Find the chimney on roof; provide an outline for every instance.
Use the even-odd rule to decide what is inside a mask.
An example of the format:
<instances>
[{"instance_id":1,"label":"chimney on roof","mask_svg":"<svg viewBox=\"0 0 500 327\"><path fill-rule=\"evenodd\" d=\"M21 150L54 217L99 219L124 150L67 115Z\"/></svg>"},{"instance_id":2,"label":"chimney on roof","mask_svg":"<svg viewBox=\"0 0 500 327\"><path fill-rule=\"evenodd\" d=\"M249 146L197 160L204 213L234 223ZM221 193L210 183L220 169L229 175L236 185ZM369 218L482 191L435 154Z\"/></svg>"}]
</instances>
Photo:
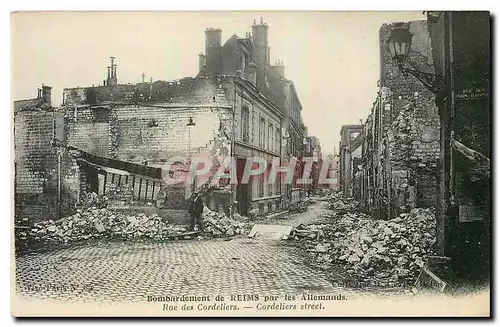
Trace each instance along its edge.
<instances>
[{"instance_id":1,"label":"chimney on roof","mask_svg":"<svg viewBox=\"0 0 500 327\"><path fill-rule=\"evenodd\" d=\"M114 61L115 57L112 56L110 57L111 61L111 78L114 78L115 74L114 69Z\"/></svg>"},{"instance_id":2,"label":"chimney on roof","mask_svg":"<svg viewBox=\"0 0 500 327\"><path fill-rule=\"evenodd\" d=\"M264 87L265 84L264 79L266 67L269 66L269 54L270 56L268 37L268 25L264 23L263 17L261 17L260 24L255 24L255 19L252 28L253 52L255 60L255 64L257 65L257 87Z\"/></svg>"},{"instance_id":3,"label":"chimney on roof","mask_svg":"<svg viewBox=\"0 0 500 327\"><path fill-rule=\"evenodd\" d=\"M111 56L110 58L111 62L110 66L107 66L108 72L108 76L107 80L106 85L111 86L113 86L117 84L116 70L116 66L118 66L114 63L115 57Z\"/></svg>"},{"instance_id":4,"label":"chimney on roof","mask_svg":"<svg viewBox=\"0 0 500 327\"><path fill-rule=\"evenodd\" d=\"M278 59L275 65L274 67L273 65L273 69L280 74L280 76L284 78L285 76L285 67L283 62L279 59Z\"/></svg>"},{"instance_id":5,"label":"chimney on roof","mask_svg":"<svg viewBox=\"0 0 500 327\"><path fill-rule=\"evenodd\" d=\"M257 80L257 68L254 62L252 62L254 61L250 62L248 70L248 79L252 84L256 86Z\"/></svg>"},{"instance_id":6,"label":"chimney on roof","mask_svg":"<svg viewBox=\"0 0 500 327\"><path fill-rule=\"evenodd\" d=\"M221 70L221 62L222 58L221 45L221 37L222 29L217 29L209 28L205 30L205 64L206 66L205 71L208 76L212 75L216 75L220 74Z\"/></svg>"},{"instance_id":7,"label":"chimney on roof","mask_svg":"<svg viewBox=\"0 0 500 327\"><path fill-rule=\"evenodd\" d=\"M51 106L51 91L52 87L42 84L42 95L44 102L50 106Z\"/></svg>"}]
</instances>

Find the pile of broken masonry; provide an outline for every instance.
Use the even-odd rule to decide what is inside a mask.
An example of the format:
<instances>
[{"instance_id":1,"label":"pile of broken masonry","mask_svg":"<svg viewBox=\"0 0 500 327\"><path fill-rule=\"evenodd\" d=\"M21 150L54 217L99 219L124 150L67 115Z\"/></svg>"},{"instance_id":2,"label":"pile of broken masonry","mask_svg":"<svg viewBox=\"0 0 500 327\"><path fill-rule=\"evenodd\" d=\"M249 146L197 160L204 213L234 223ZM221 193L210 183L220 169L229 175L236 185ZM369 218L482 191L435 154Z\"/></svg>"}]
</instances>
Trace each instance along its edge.
<instances>
[{"instance_id":1,"label":"pile of broken masonry","mask_svg":"<svg viewBox=\"0 0 500 327\"><path fill-rule=\"evenodd\" d=\"M351 206L341 200L337 200L329 205L333 212L326 215L324 223L297 227L292 238L314 254L316 264L329 270L333 266L340 267L346 279L356 279L352 282L361 282L367 285L385 286L398 285L410 285L415 281L427 256L435 240L435 222L433 209L426 209L416 208L393 219L387 220L376 220L362 213L353 211ZM336 212L335 208L341 209Z\"/></svg>"},{"instance_id":2,"label":"pile of broken masonry","mask_svg":"<svg viewBox=\"0 0 500 327\"><path fill-rule=\"evenodd\" d=\"M181 239L231 236L246 233L251 226L243 221L236 220L238 216L232 219L223 213L214 212L207 208L203 209L203 219L206 232L202 234L198 231L188 231L189 226L174 224L169 222L157 215L136 214L132 215L104 208L91 207L79 209L72 215L55 221L51 220L34 223L31 227L20 232L17 243L23 248L37 248L54 245L69 245L89 240L109 239L116 240L143 240L160 241Z\"/></svg>"}]
</instances>

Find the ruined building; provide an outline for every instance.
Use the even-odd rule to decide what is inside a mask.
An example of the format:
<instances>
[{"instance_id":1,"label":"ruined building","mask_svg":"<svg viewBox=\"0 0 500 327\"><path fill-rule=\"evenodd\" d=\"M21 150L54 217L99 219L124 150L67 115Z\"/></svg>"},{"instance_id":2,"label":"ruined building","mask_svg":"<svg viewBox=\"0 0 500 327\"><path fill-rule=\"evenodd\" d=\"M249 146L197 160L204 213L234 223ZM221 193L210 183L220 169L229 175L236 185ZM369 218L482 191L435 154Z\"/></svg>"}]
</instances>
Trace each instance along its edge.
<instances>
[{"instance_id":1,"label":"ruined building","mask_svg":"<svg viewBox=\"0 0 500 327\"><path fill-rule=\"evenodd\" d=\"M340 132L341 138L339 145L339 162L338 166L339 174L339 189L343 194L344 198L352 198L354 195L354 183L356 174L358 171L358 167L361 156L361 141L363 137L363 125L343 125Z\"/></svg>"},{"instance_id":2,"label":"ruined building","mask_svg":"<svg viewBox=\"0 0 500 327\"><path fill-rule=\"evenodd\" d=\"M439 255L449 257L451 261L450 267L454 274L452 279L470 281L489 280L491 268L491 177L490 173L491 143L491 58L491 17L488 11L428 11L427 16L432 46L433 61L438 79L436 86L437 103L439 107L441 142L441 160L439 179L438 206L436 215L437 231L437 247Z\"/></svg>"},{"instance_id":3,"label":"ruined building","mask_svg":"<svg viewBox=\"0 0 500 327\"><path fill-rule=\"evenodd\" d=\"M220 29L206 29L205 53L199 55L199 74L195 77L188 77L175 81L145 81L135 84L119 83L116 60L112 56L102 85L64 89L62 107L51 108L49 87L43 87L36 99L16 102L16 193L23 203L32 203L38 209L54 212L24 213L31 208L25 204L16 213L18 217L53 219L71 212L85 192L93 192L107 196L113 207L151 207L168 211L168 217L185 215L187 197L195 190L205 190L206 203L212 210L222 210L229 214L236 212L246 215L260 215L281 210L302 196L292 185L282 185L279 178L272 184L264 178L251 178L249 184L240 183L248 157L263 157L268 162L267 173L273 163L302 157L305 129L301 117L302 108L293 84L284 77L284 64L271 65L267 24L262 21L258 24L254 22L252 32L241 38L234 35L222 46ZM228 178L222 179L215 185L201 175L191 183L166 184L164 178L186 173L190 164L201 157L211 157L213 172L223 164L223 157L236 157L237 185L231 185Z\"/></svg>"},{"instance_id":4,"label":"ruined building","mask_svg":"<svg viewBox=\"0 0 500 327\"><path fill-rule=\"evenodd\" d=\"M378 217L392 217L415 207L428 207L436 205L438 161L440 148L439 117L434 94L412 75L404 76L393 61L387 45L387 41L394 25L385 23L380 30L380 63L381 71L378 94L363 128L362 162L358 177L358 198L365 209ZM413 35L412 47L408 60L409 64L420 71L434 73L429 36L426 21L413 21L406 24Z\"/></svg>"},{"instance_id":5,"label":"ruined building","mask_svg":"<svg viewBox=\"0 0 500 327\"><path fill-rule=\"evenodd\" d=\"M36 219L40 220L47 219L55 219L61 215L72 212L76 200L79 196L80 184L77 164L68 151L60 151L55 144L64 140L64 117L62 113L55 111L52 105L51 86L41 85L36 98L16 101L14 103L14 147L15 159L14 163L15 177L14 181L15 203L15 218L18 226L24 226Z\"/></svg>"}]
</instances>

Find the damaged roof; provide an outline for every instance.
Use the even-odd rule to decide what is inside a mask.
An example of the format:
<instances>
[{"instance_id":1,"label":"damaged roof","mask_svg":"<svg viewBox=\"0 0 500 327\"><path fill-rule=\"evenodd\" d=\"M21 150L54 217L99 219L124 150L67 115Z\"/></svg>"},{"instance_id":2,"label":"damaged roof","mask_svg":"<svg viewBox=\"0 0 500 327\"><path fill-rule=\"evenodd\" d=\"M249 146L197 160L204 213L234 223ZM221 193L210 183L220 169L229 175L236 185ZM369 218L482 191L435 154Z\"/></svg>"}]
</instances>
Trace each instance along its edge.
<instances>
[{"instance_id":1,"label":"damaged roof","mask_svg":"<svg viewBox=\"0 0 500 327\"><path fill-rule=\"evenodd\" d=\"M14 112L19 112L19 111L35 109L42 109L42 108L45 103L43 98L33 98L35 99L30 99L14 101Z\"/></svg>"}]
</instances>

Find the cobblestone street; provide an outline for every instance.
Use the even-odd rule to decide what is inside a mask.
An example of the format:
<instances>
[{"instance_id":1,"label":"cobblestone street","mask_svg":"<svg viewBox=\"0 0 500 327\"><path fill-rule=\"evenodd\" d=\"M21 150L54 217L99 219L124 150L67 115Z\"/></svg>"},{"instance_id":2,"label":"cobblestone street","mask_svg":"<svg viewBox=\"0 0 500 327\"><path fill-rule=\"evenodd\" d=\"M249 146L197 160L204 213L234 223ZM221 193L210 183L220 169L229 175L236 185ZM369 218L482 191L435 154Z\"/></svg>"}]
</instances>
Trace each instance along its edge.
<instances>
[{"instance_id":1,"label":"cobblestone street","mask_svg":"<svg viewBox=\"0 0 500 327\"><path fill-rule=\"evenodd\" d=\"M327 202L317 201L312 198L312 204L308 206L307 211L302 213L298 213L277 215L275 218L267 219L261 223L268 224L281 224L290 226L295 227L301 224L314 223L322 220L323 214L331 212L327 207Z\"/></svg>"},{"instance_id":2,"label":"cobblestone street","mask_svg":"<svg viewBox=\"0 0 500 327\"><path fill-rule=\"evenodd\" d=\"M331 293L339 290L332 287L324 274L306 265L302 253L296 249L281 245L279 241L255 239L244 237L238 237L230 239L200 240L190 240L156 244L124 243L115 242L95 244L44 253L25 255L16 259L16 276L18 293L22 295L59 300L98 301L146 301L148 296L172 295L259 294L291 294L323 292ZM293 226L318 218L324 203L315 203L305 213L291 215L289 220L280 219L280 223L287 223Z\"/></svg>"}]
</instances>

